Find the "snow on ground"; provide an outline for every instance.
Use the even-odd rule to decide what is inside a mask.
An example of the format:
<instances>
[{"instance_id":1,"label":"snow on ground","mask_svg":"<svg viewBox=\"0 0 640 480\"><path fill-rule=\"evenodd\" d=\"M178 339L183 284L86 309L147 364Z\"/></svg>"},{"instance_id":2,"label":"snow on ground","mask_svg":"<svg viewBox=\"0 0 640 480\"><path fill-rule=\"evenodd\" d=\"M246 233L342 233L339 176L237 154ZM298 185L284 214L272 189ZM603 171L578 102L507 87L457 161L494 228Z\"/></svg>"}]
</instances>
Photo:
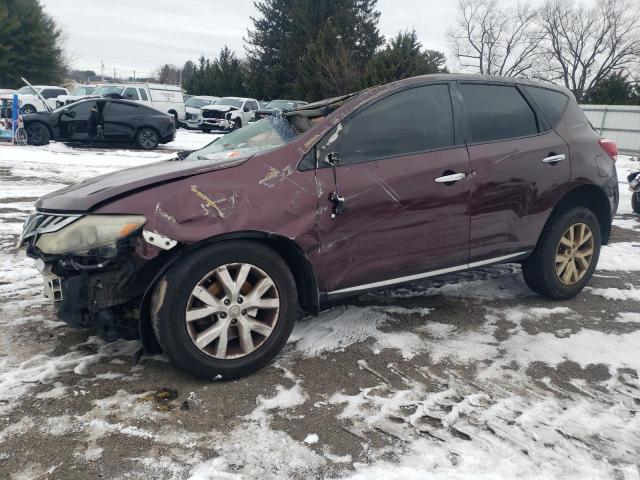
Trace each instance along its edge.
<instances>
[{"instance_id":1,"label":"snow on ground","mask_svg":"<svg viewBox=\"0 0 640 480\"><path fill-rule=\"evenodd\" d=\"M603 249L597 275L584 293L572 300L556 304L536 296L524 285L518 265L504 265L460 273L363 296L353 302L299 322L277 363L247 378L230 382L203 382L176 370L162 356L135 358L139 342L118 341L107 345L87 331L76 331L57 321L41 294L42 286L32 261L14 249L16 237L36 197L86 177L172 157L172 150L197 148L216 137L180 130L176 141L153 152L125 149L81 149L54 143L46 147L0 147L0 402L0 478L245 479L261 478L442 479L595 478L640 479L640 357L636 354L640 343L640 220L631 214L623 179L637 165L622 157L618 163L622 200L610 246Z\"/></svg>"}]
</instances>

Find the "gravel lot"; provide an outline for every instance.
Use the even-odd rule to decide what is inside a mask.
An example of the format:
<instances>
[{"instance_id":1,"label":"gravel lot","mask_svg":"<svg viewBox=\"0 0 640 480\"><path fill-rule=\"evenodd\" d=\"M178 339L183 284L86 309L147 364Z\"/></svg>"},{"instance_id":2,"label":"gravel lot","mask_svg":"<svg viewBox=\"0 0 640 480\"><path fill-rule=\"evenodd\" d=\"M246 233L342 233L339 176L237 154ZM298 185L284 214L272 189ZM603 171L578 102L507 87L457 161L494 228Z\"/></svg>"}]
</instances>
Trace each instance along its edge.
<instances>
[{"instance_id":1,"label":"gravel lot","mask_svg":"<svg viewBox=\"0 0 640 480\"><path fill-rule=\"evenodd\" d=\"M41 292L41 282L31 260L13 248L23 221L37 196L87 177L171 156L167 150L198 147L214 137L181 130L175 142L158 151L75 149L56 143L45 147L0 147L0 479L80 479L97 478L150 479L331 478L420 479L608 478L640 479L640 218L631 214L629 194L621 183L622 202L610 246L604 248L596 277L581 295L568 302L551 302L534 295L524 284L517 265L487 268L366 295L349 304L300 321L276 364L240 381L203 382L175 370L162 356L135 358L139 343L120 341L107 345L89 332L74 330L55 320ZM639 164L623 158L618 163L620 179Z\"/></svg>"}]
</instances>

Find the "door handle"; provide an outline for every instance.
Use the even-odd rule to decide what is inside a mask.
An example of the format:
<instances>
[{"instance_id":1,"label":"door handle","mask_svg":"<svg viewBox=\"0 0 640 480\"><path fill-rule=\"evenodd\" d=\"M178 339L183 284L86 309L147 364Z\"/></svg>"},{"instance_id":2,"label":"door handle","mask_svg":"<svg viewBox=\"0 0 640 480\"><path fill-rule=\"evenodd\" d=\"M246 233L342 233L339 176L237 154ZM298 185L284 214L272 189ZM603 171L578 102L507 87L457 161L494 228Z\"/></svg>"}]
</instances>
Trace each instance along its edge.
<instances>
[{"instance_id":1,"label":"door handle","mask_svg":"<svg viewBox=\"0 0 640 480\"><path fill-rule=\"evenodd\" d=\"M454 173L442 176L435 178L435 182L438 183L453 183L463 179L466 177L466 173L461 172L459 173Z\"/></svg>"},{"instance_id":2,"label":"door handle","mask_svg":"<svg viewBox=\"0 0 640 480\"><path fill-rule=\"evenodd\" d=\"M555 163L562 161L566 159L566 156L563 154L559 154L555 155L551 155L543 159L542 162L550 164Z\"/></svg>"}]
</instances>

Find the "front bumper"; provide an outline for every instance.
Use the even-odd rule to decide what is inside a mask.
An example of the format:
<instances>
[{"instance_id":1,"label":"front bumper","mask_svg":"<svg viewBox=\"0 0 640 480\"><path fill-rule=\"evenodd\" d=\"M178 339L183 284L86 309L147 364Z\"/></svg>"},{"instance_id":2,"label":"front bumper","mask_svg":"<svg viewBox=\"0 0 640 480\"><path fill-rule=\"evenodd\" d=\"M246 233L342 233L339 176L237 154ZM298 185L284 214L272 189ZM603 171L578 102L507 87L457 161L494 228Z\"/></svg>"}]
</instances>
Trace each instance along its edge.
<instances>
[{"instance_id":1,"label":"front bumper","mask_svg":"<svg viewBox=\"0 0 640 480\"><path fill-rule=\"evenodd\" d=\"M199 128L202 129L214 130L223 131L229 131L233 129L235 125L233 121L225 119L206 119L202 118L199 124Z\"/></svg>"}]
</instances>

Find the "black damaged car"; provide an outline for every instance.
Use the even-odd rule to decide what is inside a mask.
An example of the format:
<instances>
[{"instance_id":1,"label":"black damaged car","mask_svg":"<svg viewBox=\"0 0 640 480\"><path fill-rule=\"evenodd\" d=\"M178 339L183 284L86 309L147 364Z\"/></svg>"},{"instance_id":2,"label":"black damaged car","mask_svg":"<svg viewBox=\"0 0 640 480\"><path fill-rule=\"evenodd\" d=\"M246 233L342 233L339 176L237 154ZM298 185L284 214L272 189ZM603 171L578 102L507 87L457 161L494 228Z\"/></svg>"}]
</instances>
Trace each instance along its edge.
<instances>
[{"instance_id":1,"label":"black damaged car","mask_svg":"<svg viewBox=\"0 0 640 480\"><path fill-rule=\"evenodd\" d=\"M143 105L130 101L105 98L94 98L79 101L52 111L24 115L24 122L29 144L38 146L47 144L51 140L72 143L97 144L132 144L147 150L155 149L158 145L173 141L175 137L175 122L172 116Z\"/></svg>"}]
</instances>

